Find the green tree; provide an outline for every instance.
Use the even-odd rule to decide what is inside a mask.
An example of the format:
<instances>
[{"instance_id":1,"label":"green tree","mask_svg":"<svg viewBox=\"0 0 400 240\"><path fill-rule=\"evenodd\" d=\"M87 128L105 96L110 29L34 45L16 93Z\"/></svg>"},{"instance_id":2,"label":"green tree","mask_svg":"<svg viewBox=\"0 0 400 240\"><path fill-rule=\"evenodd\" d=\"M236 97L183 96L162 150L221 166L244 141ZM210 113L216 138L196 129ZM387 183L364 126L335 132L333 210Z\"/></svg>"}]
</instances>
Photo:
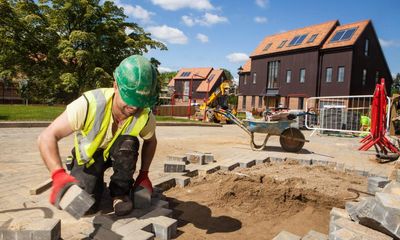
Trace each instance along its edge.
<instances>
[{"instance_id":1,"label":"green tree","mask_svg":"<svg viewBox=\"0 0 400 240\"><path fill-rule=\"evenodd\" d=\"M32 0L0 0L0 58L0 79L25 79L22 89L24 96L29 96L29 100L36 102L68 102L87 90L99 87L110 87L113 80L112 73L121 60L130 55L146 53L150 49L157 49L166 50L166 46L161 43L151 39L150 34L145 32L141 27L134 23L127 22L122 8L117 7L113 2L107 1L101 4L99 0L39 0L39 2Z\"/></svg>"},{"instance_id":2,"label":"green tree","mask_svg":"<svg viewBox=\"0 0 400 240\"><path fill-rule=\"evenodd\" d=\"M397 94L395 93L399 94L400 92L400 73L397 73L396 77L393 79L392 90L391 88L392 94Z\"/></svg>"},{"instance_id":3,"label":"green tree","mask_svg":"<svg viewBox=\"0 0 400 240\"><path fill-rule=\"evenodd\" d=\"M226 75L227 80L233 80L233 76L229 70L222 68L220 68L224 71L225 77Z\"/></svg>"}]
</instances>

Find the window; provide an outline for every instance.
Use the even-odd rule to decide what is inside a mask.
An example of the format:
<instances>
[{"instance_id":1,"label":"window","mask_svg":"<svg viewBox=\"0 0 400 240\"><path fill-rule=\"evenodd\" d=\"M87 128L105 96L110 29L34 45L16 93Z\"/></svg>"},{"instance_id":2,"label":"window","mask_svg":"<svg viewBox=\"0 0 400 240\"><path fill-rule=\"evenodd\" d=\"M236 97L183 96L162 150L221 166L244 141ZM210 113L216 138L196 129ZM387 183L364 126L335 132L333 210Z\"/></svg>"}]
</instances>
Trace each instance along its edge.
<instances>
[{"instance_id":1,"label":"window","mask_svg":"<svg viewBox=\"0 0 400 240\"><path fill-rule=\"evenodd\" d=\"M278 88L278 75L279 65L279 61L271 61L273 62L268 62L268 67L267 65L268 70L267 81L267 88L270 89L274 88Z\"/></svg>"},{"instance_id":2,"label":"window","mask_svg":"<svg viewBox=\"0 0 400 240\"><path fill-rule=\"evenodd\" d=\"M190 82L188 81L184 81L184 85L183 96L183 100L184 102L188 101L189 97L189 92Z\"/></svg>"},{"instance_id":3,"label":"window","mask_svg":"<svg viewBox=\"0 0 400 240\"><path fill-rule=\"evenodd\" d=\"M304 69L300 69L300 83L304 83L305 82L305 78L306 70Z\"/></svg>"},{"instance_id":4,"label":"window","mask_svg":"<svg viewBox=\"0 0 400 240\"><path fill-rule=\"evenodd\" d=\"M255 106L255 96L252 96L251 103L251 107L254 108Z\"/></svg>"},{"instance_id":5,"label":"window","mask_svg":"<svg viewBox=\"0 0 400 240\"><path fill-rule=\"evenodd\" d=\"M367 39L365 40L364 55L367 56L368 56L369 46L369 40Z\"/></svg>"},{"instance_id":6,"label":"window","mask_svg":"<svg viewBox=\"0 0 400 240\"><path fill-rule=\"evenodd\" d=\"M299 97L298 100L298 109L301 109L299 110L303 109L304 105L304 97Z\"/></svg>"},{"instance_id":7,"label":"window","mask_svg":"<svg viewBox=\"0 0 400 240\"><path fill-rule=\"evenodd\" d=\"M288 40L283 40L279 46L278 47L278 48L282 48L284 46L287 41Z\"/></svg>"},{"instance_id":8,"label":"window","mask_svg":"<svg viewBox=\"0 0 400 240\"><path fill-rule=\"evenodd\" d=\"M364 87L366 84L367 74L367 70L365 69L363 69L362 84Z\"/></svg>"},{"instance_id":9,"label":"window","mask_svg":"<svg viewBox=\"0 0 400 240\"><path fill-rule=\"evenodd\" d=\"M376 71L375 79L375 83L378 83L379 81L379 71Z\"/></svg>"},{"instance_id":10,"label":"window","mask_svg":"<svg viewBox=\"0 0 400 240\"><path fill-rule=\"evenodd\" d=\"M289 46L292 46L301 44L307 36L309 34L303 34L305 35L301 35L295 36L289 44Z\"/></svg>"},{"instance_id":11,"label":"window","mask_svg":"<svg viewBox=\"0 0 400 240\"><path fill-rule=\"evenodd\" d=\"M264 51L266 51L271 47L272 43L268 43L263 50Z\"/></svg>"},{"instance_id":12,"label":"window","mask_svg":"<svg viewBox=\"0 0 400 240\"><path fill-rule=\"evenodd\" d=\"M243 110L246 110L246 96L243 96L242 107Z\"/></svg>"},{"instance_id":13,"label":"window","mask_svg":"<svg viewBox=\"0 0 400 240\"><path fill-rule=\"evenodd\" d=\"M338 76L337 81L340 82L344 82L345 68L343 67L338 67Z\"/></svg>"},{"instance_id":14,"label":"window","mask_svg":"<svg viewBox=\"0 0 400 240\"><path fill-rule=\"evenodd\" d=\"M292 71L291 70L287 70L286 75L286 83L290 83L291 81Z\"/></svg>"},{"instance_id":15,"label":"window","mask_svg":"<svg viewBox=\"0 0 400 240\"><path fill-rule=\"evenodd\" d=\"M243 82L245 86L247 83L247 74L245 74L244 77L244 82Z\"/></svg>"},{"instance_id":16,"label":"window","mask_svg":"<svg viewBox=\"0 0 400 240\"><path fill-rule=\"evenodd\" d=\"M333 68L329 67L327 68L326 69L326 81L327 83L332 82L332 69Z\"/></svg>"},{"instance_id":17,"label":"window","mask_svg":"<svg viewBox=\"0 0 400 240\"><path fill-rule=\"evenodd\" d=\"M262 108L263 106L263 96L259 96L258 108Z\"/></svg>"},{"instance_id":18,"label":"window","mask_svg":"<svg viewBox=\"0 0 400 240\"><path fill-rule=\"evenodd\" d=\"M253 73L253 84L256 84L256 73Z\"/></svg>"},{"instance_id":19,"label":"window","mask_svg":"<svg viewBox=\"0 0 400 240\"><path fill-rule=\"evenodd\" d=\"M356 30L358 29L356 28L349 28L351 29L347 29L341 30L337 32L336 33L330 41L330 43L334 42L343 41L351 39L351 38Z\"/></svg>"},{"instance_id":20,"label":"window","mask_svg":"<svg viewBox=\"0 0 400 240\"><path fill-rule=\"evenodd\" d=\"M314 42L314 41L318 35L319 34L313 34L307 42L307 43L311 43Z\"/></svg>"}]
</instances>

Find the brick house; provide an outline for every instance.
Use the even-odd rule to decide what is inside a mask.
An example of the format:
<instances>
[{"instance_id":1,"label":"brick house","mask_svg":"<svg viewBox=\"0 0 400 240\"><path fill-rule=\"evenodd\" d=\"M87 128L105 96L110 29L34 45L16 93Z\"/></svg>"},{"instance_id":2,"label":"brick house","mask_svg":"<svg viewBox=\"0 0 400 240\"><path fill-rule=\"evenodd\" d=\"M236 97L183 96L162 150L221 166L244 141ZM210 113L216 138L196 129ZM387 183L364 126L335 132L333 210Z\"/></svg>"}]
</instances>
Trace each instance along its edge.
<instances>
[{"instance_id":1,"label":"brick house","mask_svg":"<svg viewBox=\"0 0 400 240\"><path fill-rule=\"evenodd\" d=\"M220 69L215 69L211 67L206 68L184 68L180 69L174 78L169 82L168 87L174 88L175 96L175 104L180 105L187 105L189 101L190 89L192 89L192 103L203 103L205 99L207 99L226 78L224 71Z\"/></svg>"},{"instance_id":2,"label":"brick house","mask_svg":"<svg viewBox=\"0 0 400 240\"><path fill-rule=\"evenodd\" d=\"M252 53L249 60L239 70L239 87L238 110L251 110L255 109L261 111L267 108L275 108L279 105L293 109L304 109L307 98L318 96L372 95L377 81L381 78L385 78L386 82L387 92L390 93L390 87L393 80L371 20L367 20L349 24L341 25L338 20L327 22L265 37Z\"/></svg>"}]
</instances>

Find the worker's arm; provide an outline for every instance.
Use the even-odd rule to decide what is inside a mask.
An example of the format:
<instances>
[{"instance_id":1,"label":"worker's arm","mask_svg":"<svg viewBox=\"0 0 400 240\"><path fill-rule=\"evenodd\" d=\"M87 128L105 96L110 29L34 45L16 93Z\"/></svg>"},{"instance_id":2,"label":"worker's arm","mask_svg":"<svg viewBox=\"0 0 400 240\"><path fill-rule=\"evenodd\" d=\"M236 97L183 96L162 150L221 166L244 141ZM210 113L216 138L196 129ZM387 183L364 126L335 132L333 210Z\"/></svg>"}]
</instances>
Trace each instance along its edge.
<instances>
[{"instance_id":1,"label":"worker's arm","mask_svg":"<svg viewBox=\"0 0 400 240\"><path fill-rule=\"evenodd\" d=\"M56 118L38 137L38 144L41 155L44 162L50 172L53 173L54 171L63 167L62 164L59 152L58 141L67 136L73 133L73 131L68 121L68 116L65 110L61 115Z\"/></svg>"},{"instance_id":2,"label":"worker's arm","mask_svg":"<svg viewBox=\"0 0 400 240\"><path fill-rule=\"evenodd\" d=\"M153 135L150 139L144 140L141 153L141 170L145 171L149 171L150 166L152 161L155 154L157 143L156 135L154 133Z\"/></svg>"}]
</instances>

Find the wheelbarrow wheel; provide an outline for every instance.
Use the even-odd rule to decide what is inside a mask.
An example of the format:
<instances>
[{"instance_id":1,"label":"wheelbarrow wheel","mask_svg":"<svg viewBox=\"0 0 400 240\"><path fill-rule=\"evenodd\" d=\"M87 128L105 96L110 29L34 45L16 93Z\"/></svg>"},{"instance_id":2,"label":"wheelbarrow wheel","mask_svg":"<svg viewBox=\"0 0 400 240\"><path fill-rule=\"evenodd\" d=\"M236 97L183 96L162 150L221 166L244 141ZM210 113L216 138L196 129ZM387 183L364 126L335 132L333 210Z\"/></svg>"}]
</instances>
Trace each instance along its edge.
<instances>
[{"instance_id":1,"label":"wheelbarrow wheel","mask_svg":"<svg viewBox=\"0 0 400 240\"><path fill-rule=\"evenodd\" d=\"M299 129L295 128L287 128L281 133L280 140L280 144L282 148L286 151L291 152L297 152L301 150L304 145L304 141L300 141L295 139L291 139L291 138L295 138L303 140L305 140L304 136Z\"/></svg>"}]
</instances>

